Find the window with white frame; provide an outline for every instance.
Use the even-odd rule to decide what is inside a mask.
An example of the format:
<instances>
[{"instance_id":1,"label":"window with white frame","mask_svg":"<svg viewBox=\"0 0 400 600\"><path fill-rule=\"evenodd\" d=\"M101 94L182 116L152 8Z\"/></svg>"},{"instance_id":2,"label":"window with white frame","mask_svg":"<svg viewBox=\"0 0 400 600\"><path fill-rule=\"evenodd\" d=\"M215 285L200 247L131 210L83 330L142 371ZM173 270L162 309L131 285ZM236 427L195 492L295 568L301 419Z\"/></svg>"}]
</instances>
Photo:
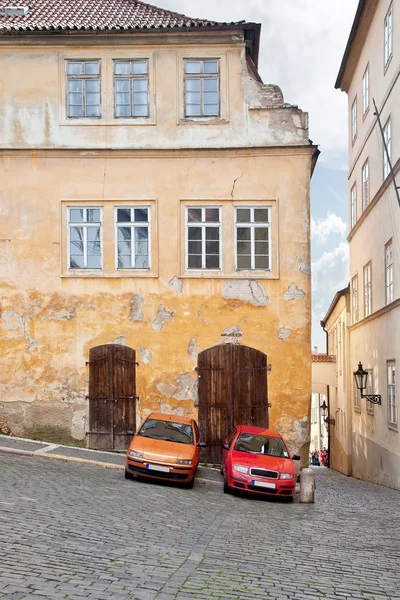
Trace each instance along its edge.
<instances>
[{"instance_id":1,"label":"window with white frame","mask_svg":"<svg viewBox=\"0 0 400 600\"><path fill-rule=\"evenodd\" d=\"M185 117L215 117L219 116L220 112L219 89L220 85L219 75L220 65L218 59L188 59L184 61L184 73Z\"/></svg>"},{"instance_id":2,"label":"window with white frame","mask_svg":"<svg viewBox=\"0 0 400 600\"><path fill-rule=\"evenodd\" d=\"M144 117L148 117L149 112L148 91L148 61L144 59L136 60L114 60L114 79L115 101L115 114L116 118Z\"/></svg>"},{"instance_id":3,"label":"window with white frame","mask_svg":"<svg viewBox=\"0 0 400 600\"><path fill-rule=\"evenodd\" d=\"M115 213L116 235L116 262L117 269L151 269L150 244L150 207L115 207Z\"/></svg>"},{"instance_id":4,"label":"window with white frame","mask_svg":"<svg viewBox=\"0 0 400 600\"><path fill-rule=\"evenodd\" d=\"M371 270L371 263L369 263L363 268L364 282L364 318L370 315L372 311L372 293Z\"/></svg>"},{"instance_id":5,"label":"window with white frame","mask_svg":"<svg viewBox=\"0 0 400 600\"><path fill-rule=\"evenodd\" d=\"M363 102L363 115L365 115L369 107L369 65L367 65L363 75L362 84L363 98L362 96Z\"/></svg>"},{"instance_id":6,"label":"window with white frame","mask_svg":"<svg viewBox=\"0 0 400 600\"><path fill-rule=\"evenodd\" d=\"M371 369L367 369L367 375L366 388L365 395L372 395L374 394L373 387L373 374ZM374 404L371 402L367 400L366 403L366 409L368 414L374 414Z\"/></svg>"},{"instance_id":7,"label":"window with white frame","mask_svg":"<svg viewBox=\"0 0 400 600\"><path fill-rule=\"evenodd\" d=\"M357 219L357 191L356 184L355 182L351 189L351 227L354 227L356 223Z\"/></svg>"},{"instance_id":8,"label":"window with white frame","mask_svg":"<svg viewBox=\"0 0 400 600\"><path fill-rule=\"evenodd\" d=\"M359 319L358 288L358 277L357 275L352 278L352 324L356 323Z\"/></svg>"},{"instance_id":9,"label":"window with white frame","mask_svg":"<svg viewBox=\"0 0 400 600\"><path fill-rule=\"evenodd\" d=\"M81 61L69 60L66 63L67 89L67 117L78 118L87 118L100 117L100 60L85 60Z\"/></svg>"},{"instance_id":10,"label":"window with white frame","mask_svg":"<svg viewBox=\"0 0 400 600\"><path fill-rule=\"evenodd\" d=\"M221 269L221 209L218 207L186 207L186 269Z\"/></svg>"},{"instance_id":11,"label":"window with white frame","mask_svg":"<svg viewBox=\"0 0 400 600\"><path fill-rule=\"evenodd\" d=\"M387 361L387 378L388 390L387 394L388 400L388 423L393 426L398 426L398 413L396 399L396 368L395 361Z\"/></svg>"},{"instance_id":12,"label":"window with white frame","mask_svg":"<svg viewBox=\"0 0 400 600\"><path fill-rule=\"evenodd\" d=\"M270 236L271 232L270 225L271 215L269 207L235 207L235 268L238 270L270 270Z\"/></svg>"},{"instance_id":13,"label":"window with white frame","mask_svg":"<svg viewBox=\"0 0 400 600\"><path fill-rule=\"evenodd\" d=\"M357 411L361 411L361 400L360 391L357 387L355 380L353 382L353 393L354 409Z\"/></svg>"},{"instance_id":14,"label":"window with white frame","mask_svg":"<svg viewBox=\"0 0 400 600\"><path fill-rule=\"evenodd\" d=\"M68 207L68 268L71 269L102 269L102 209L97 207Z\"/></svg>"},{"instance_id":15,"label":"window with white frame","mask_svg":"<svg viewBox=\"0 0 400 600\"><path fill-rule=\"evenodd\" d=\"M393 252L392 239L385 246L385 299L387 305L393 301Z\"/></svg>"},{"instance_id":16,"label":"window with white frame","mask_svg":"<svg viewBox=\"0 0 400 600\"><path fill-rule=\"evenodd\" d=\"M362 167L362 210L364 211L367 207L369 203L369 161L367 160Z\"/></svg>"},{"instance_id":17,"label":"window with white frame","mask_svg":"<svg viewBox=\"0 0 400 600\"><path fill-rule=\"evenodd\" d=\"M386 123L383 129L384 139L386 145L386 149L383 145L383 174L385 180L389 174L390 170L390 166L389 161L391 157L391 123L390 118Z\"/></svg>"},{"instance_id":18,"label":"window with white frame","mask_svg":"<svg viewBox=\"0 0 400 600\"><path fill-rule=\"evenodd\" d=\"M355 98L351 108L351 127L352 141L354 142L355 139L357 135L357 98Z\"/></svg>"},{"instance_id":19,"label":"window with white frame","mask_svg":"<svg viewBox=\"0 0 400 600\"><path fill-rule=\"evenodd\" d=\"M391 5L385 18L384 25L384 66L386 67L387 64L392 55L393 39L392 21L393 17L393 9Z\"/></svg>"}]
</instances>

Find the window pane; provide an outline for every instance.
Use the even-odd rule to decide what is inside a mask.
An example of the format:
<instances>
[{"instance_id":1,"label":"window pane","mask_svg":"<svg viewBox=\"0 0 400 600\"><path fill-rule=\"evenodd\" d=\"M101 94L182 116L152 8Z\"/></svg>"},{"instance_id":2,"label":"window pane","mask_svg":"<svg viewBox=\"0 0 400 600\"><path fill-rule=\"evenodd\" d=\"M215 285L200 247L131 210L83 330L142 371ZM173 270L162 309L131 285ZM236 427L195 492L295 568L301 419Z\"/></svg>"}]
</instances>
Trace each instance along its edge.
<instances>
[{"instance_id":1,"label":"window pane","mask_svg":"<svg viewBox=\"0 0 400 600\"><path fill-rule=\"evenodd\" d=\"M256 242L255 245L255 253L260 255L263 254L268 254L268 243L266 242Z\"/></svg>"},{"instance_id":2,"label":"window pane","mask_svg":"<svg viewBox=\"0 0 400 600\"><path fill-rule=\"evenodd\" d=\"M86 83L86 92L89 93L99 92L100 90L100 81L97 79L93 79L95 80L87 80Z\"/></svg>"},{"instance_id":3,"label":"window pane","mask_svg":"<svg viewBox=\"0 0 400 600\"><path fill-rule=\"evenodd\" d=\"M186 104L189 105L198 105L199 108L200 106L201 97L200 92L195 92L187 91L186 94Z\"/></svg>"},{"instance_id":4,"label":"window pane","mask_svg":"<svg viewBox=\"0 0 400 600\"><path fill-rule=\"evenodd\" d=\"M238 255L251 255L251 243L249 242L238 242L237 245L237 251Z\"/></svg>"},{"instance_id":5,"label":"window pane","mask_svg":"<svg viewBox=\"0 0 400 600\"><path fill-rule=\"evenodd\" d=\"M204 63L204 73L218 73L218 61L214 60L205 60Z\"/></svg>"},{"instance_id":6,"label":"window pane","mask_svg":"<svg viewBox=\"0 0 400 600\"><path fill-rule=\"evenodd\" d=\"M255 239L256 241L260 240L267 241L268 239L268 229L259 227L260 228L255 228Z\"/></svg>"},{"instance_id":7,"label":"window pane","mask_svg":"<svg viewBox=\"0 0 400 600\"><path fill-rule=\"evenodd\" d=\"M131 256L129 255L119 255L118 258L118 268L132 268L131 261Z\"/></svg>"},{"instance_id":8,"label":"window pane","mask_svg":"<svg viewBox=\"0 0 400 600\"><path fill-rule=\"evenodd\" d=\"M267 269L269 268L268 261L268 256L256 256L255 259L255 268L258 269Z\"/></svg>"},{"instance_id":9,"label":"window pane","mask_svg":"<svg viewBox=\"0 0 400 600\"><path fill-rule=\"evenodd\" d=\"M121 62L119 61L114 63L114 73L118 75L126 75L130 74L130 63L129 61L125 62Z\"/></svg>"},{"instance_id":10,"label":"window pane","mask_svg":"<svg viewBox=\"0 0 400 600\"><path fill-rule=\"evenodd\" d=\"M147 74L148 69L147 66L147 61L134 61L132 65L133 69L132 68L133 74Z\"/></svg>"},{"instance_id":11,"label":"window pane","mask_svg":"<svg viewBox=\"0 0 400 600\"><path fill-rule=\"evenodd\" d=\"M136 256L135 263L135 268L146 268L146 269L150 268L149 257L148 255L142 255L140 256Z\"/></svg>"},{"instance_id":12,"label":"window pane","mask_svg":"<svg viewBox=\"0 0 400 600\"><path fill-rule=\"evenodd\" d=\"M199 61L185 61L185 72L189 74L196 73L194 74L201 73L201 62Z\"/></svg>"},{"instance_id":13,"label":"window pane","mask_svg":"<svg viewBox=\"0 0 400 600\"><path fill-rule=\"evenodd\" d=\"M70 222L83 222L84 220L83 213L83 209L70 209L69 212L69 218Z\"/></svg>"},{"instance_id":14,"label":"window pane","mask_svg":"<svg viewBox=\"0 0 400 600\"><path fill-rule=\"evenodd\" d=\"M147 241L148 239L148 228L146 227L136 227L135 230L135 241L143 241L141 240Z\"/></svg>"},{"instance_id":15,"label":"window pane","mask_svg":"<svg viewBox=\"0 0 400 600\"><path fill-rule=\"evenodd\" d=\"M148 218L148 209L142 208L138 209L135 209L134 212L134 218L135 222L147 222Z\"/></svg>"},{"instance_id":16,"label":"window pane","mask_svg":"<svg viewBox=\"0 0 400 600\"><path fill-rule=\"evenodd\" d=\"M219 256L209 255L207 255L206 258L206 268L209 269L218 269L219 267Z\"/></svg>"},{"instance_id":17,"label":"window pane","mask_svg":"<svg viewBox=\"0 0 400 600\"><path fill-rule=\"evenodd\" d=\"M100 209L96 208L90 208L88 209L87 210L87 218L88 222L100 222L101 219L100 214Z\"/></svg>"},{"instance_id":18,"label":"window pane","mask_svg":"<svg viewBox=\"0 0 400 600\"><path fill-rule=\"evenodd\" d=\"M147 104L145 105L134 105L133 110L133 116L138 117L147 117L148 115L148 108Z\"/></svg>"},{"instance_id":19,"label":"window pane","mask_svg":"<svg viewBox=\"0 0 400 600\"><path fill-rule=\"evenodd\" d=\"M142 105L147 106L147 102L148 98L147 92L134 92L133 97L133 103L136 105Z\"/></svg>"},{"instance_id":20,"label":"window pane","mask_svg":"<svg viewBox=\"0 0 400 600\"><path fill-rule=\"evenodd\" d=\"M68 110L68 116L71 117L79 117L83 116L83 109L82 105L69 105Z\"/></svg>"},{"instance_id":21,"label":"window pane","mask_svg":"<svg viewBox=\"0 0 400 600\"><path fill-rule=\"evenodd\" d=\"M236 221L238 222L242 222L249 223L250 221L250 217L251 213L250 209L237 209L236 212Z\"/></svg>"},{"instance_id":22,"label":"window pane","mask_svg":"<svg viewBox=\"0 0 400 600\"><path fill-rule=\"evenodd\" d=\"M251 257L249 256L238 256L237 259L237 268L240 269L251 269Z\"/></svg>"},{"instance_id":23,"label":"window pane","mask_svg":"<svg viewBox=\"0 0 400 600\"><path fill-rule=\"evenodd\" d=\"M219 241L206 241L206 254L219 254Z\"/></svg>"},{"instance_id":24,"label":"window pane","mask_svg":"<svg viewBox=\"0 0 400 600\"><path fill-rule=\"evenodd\" d=\"M219 209L217 208L207 208L205 212L205 218L206 222L219 222Z\"/></svg>"},{"instance_id":25,"label":"window pane","mask_svg":"<svg viewBox=\"0 0 400 600\"><path fill-rule=\"evenodd\" d=\"M87 230L87 238L88 242L99 242L100 240L100 228L96 227L88 227Z\"/></svg>"},{"instance_id":26,"label":"window pane","mask_svg":"<svg viewBox=\"0 0 400 600\"><path fill-rule=\"evenodd\" d=\"M71 241L70 244L70 252L71 256L79 255L83 255L83 242L81 241Z\"/></svg>"},{"instance_id":27,"label":"window pane","mask_svg":"<svg viewBox=\"0 0 400 600\"><path fill-rule=\"evenodd\" d=\"M209 241L215 240L219 240L219 231L220 231L219 227L207 227L206 230L206 240Z\"/></svg>"},{"instance_id":28,"label":"window pane","mask_svg":"<svg viewBox=\"0 0 400 600\"><path fill-rule=\"evenodd\" d=\"M219 108L217 104L205 104L204 109L204 116L218 116L219 114Z\"/></svg>"},{"instance_id":29,"label":"window pane","mask_svg":"<svg viewBox=\"0 0 400 600\"><path fill-rule=\"evenodd\" d=\"M204 80L204 91L205 93L209 92L216 93L218 92L218 79L216 78L207 78L205 79Z\"/></svg>"},{"instance_id":30,"label":"window pane","mask_svg":"<svg viewBox=\"0 0 400 600\"><path fill-rule=\"evenodd\" d=\"M188 268L191 269L201 269L202 267L202 257L197 255L189 255L188 258Z\"/></svg>"},{"instance_id":31,"label":"window pane","mask_svg":"<svg viewBox=\"0 0 400 600\"><path fill-rule=\"evenodd\" d=\"M121 241L127 241L131 240L131 228L129 227L118 227L118 240Z\"/></svg>"},{"instance_id":32,"label":"window pane","mask_svg":"<svg viewBox=\"0 0 400 600\"><path fill-rule=\"evenodd\" d=\"M101 256L99 255L88 255L87 260L87 267L88 269L93 268L101 268Z\"/></svg>"},{"instance_id":33,"label":"window pane","mask_svg":"<svg viewBox=\"0 0 400 600\"><path fill-rule=\"evenodd\" d=\"M202 252L202 242L200 241L189 241L188 244L188 253L191 254L201 254Z\"/></svg>"},{"instance_id":34,"label":"window pane","mask_svg":"<svg viewBox=\"0 0 400 600\"><path fill-rule=\"evenodd\" d=\"M257 223L262 223L269 222L268 215L268 209L257 209L257 207L254 211L254 221Z\"/></svg>"},{"instance_id":35,"label":"window pane","mask_svg":"<svg viewBox=\"0 0 400 600\"><path fill-rule=\"evenodd\" d=\"M202 238L202 231L201 227L189 227L188 230L188 240L192 241L193 240L201 240Z\"/></svg>"},{"instance_id":36,"label":"window pane","mask_svg":"<svg viewBox=\"0 0 400 600\"><path fill-rule=\"evenodd\" d=\"M88 261L90 256L100 256L101 252L100 242L89 242L87 243L87 247Z\"/></svg>"},{"instance_id":37,"label":"window pane","mask_svg":"<svg viewBox=\"0 0 400 600\"><path fill-rule=\"evenodd\" d=\"M133 88L134 92L146 92L147 95L148 84L147 79L134 79L133 82Z\"/></svg>"},{"instance_id":38,"label":"window pane","mask_svg":"<svg viewBox=\"0 0 400 600\"><path fill-rule=\"evenodd\" d=\"M251 232L250 228L238 228L237 231L237 240L239 241L250 240L251 238Z\"/></svg>"},{"instance_id":39,"label":"window pane","mask_svg":"<svg viewBox=\"0 0 400 600\"><path fill-rule=\"evenodd\" d=\"M201 208L192 208L188 209L188 221L191 222L201 222L202 220L202 212Z\"/></svg>"},{"instance_id":40,"label":"window pane","mask_svg":"<svg viewBox=\"0 0 400 600\"><path fill-rule=\"evenodd\" d=\"M191 116L195 117L197 116L201 116L201 110L200 105L193 105L195 104L190 105L186 104L186 116Z\"/></svg>"},{"instance_id":41,"label":"window pane","mask_svg":"<svg viewBox=\"0 0 400 600\"><path fill-rule=\"evenodd\" d=\"M92 108L98 107L100 103L100 97L99 93L86 93L86 106Z\"/></svg>"},{"instance_id":42,"label":"window pane","mask_svg":"<svg viewBox=\"0 0 400 600\"><path fill-rule=\"evenodd\" d=\"M82 69L82 62L68 62L67 65L67 74L72 75L78 75L82 74L83 70Z\"/></svg>"},{"instance_id":43,"label":"window pane","mask_svg":"<svg viewBox=\"0 0 400 600\"><path fill-rule=\"evenodd\" d=\"M73 79L75 80L69 80L68 83L68 91L72 93L81 93L82 91L82 80L78 79Z\"/></svg>"},{"instance_id":44,"label":"window pane","mask_svg":"<svg viewBox=\"0 0 400 600\"><path fill-rule=\"evenodd\" d=\"M186 92L192 91L193 92L200 92L201 90L201 86L200 79L195 78L185 79L185 86Z\"/></svg>"},{"instance_id":45,"label":"window pane","mask_svg":"<svg viewBox=\"0 0 400 600\"><path fill-rule=\"evenodd\" d=\"M83 241L83 229L80 227L71 227L70 230L70 240L73 241Z\"/></svg>"},{"instance_id":46,"label":"window pane","mask_svg":"<svg viewBox=\"0 0 400 600\"><path fill-rule=\"evenodd\" d=\"M119 92L124 92L129 94L130 90L130 80L128 79L116 79L116 91Z\"/></svg>"},{"instance_id":47,"label":"window pane","mask_svg":"<svg viewBox=\"0 0 400 600\"><path fill-rule=\"evenodd\" d=\"M89 105L88 103L86 110L86 116L89 117L96 117L100 116L100 109L98 104L96 105Z\"/></svg>"},{"instance_id":48,"label":"window pane","mask_svg":"<svg viewBox=\"0 0 400 600\"><path fill-rule=\"evenodd\" d=\"M82 254L82 256L76 255L71 255L70 258L70 268L84 268L84 258Z\"/></svg>"},{"instance_id":49,"label":"window pane","mask_svg":"<svg viewBox=\"0 0 400 600\"><path fill-rule=\"evenodd\" d=\"M120 222L130 222L131 220L131 209L127 208L122 208L124 209L117 209L117 221Z\"/></svg>"},{"instance_id":50,"label":"window pane","mask_svg":"<svg viewBox=\"0 0 400 600\"><path fill-rule=\"evenodd\" d=\"M95 61L97 62L86 62L85 65L85 74L90 75L95 75L99 74L100 70L100 67L99 62Z\"/></svg>"},{"instance_id":51,"label":"window pane","mask_svg":"<svg viewBox=\"0 0 400 600\"><path fill-rule=\"evenodd\" d=\"M118 244L118 255L131 255L131 242L125 241L119 241Z\"/></svg>"},{"instance_id":52,"label":"window pane","mask_svg":"<svg viewBox=\"0 0 400 600\"><path fill-rule=\"evenodd\" d=\"M131 113L130 104L127 104L123 105L117 104L116 107L116 117L130 117L131 115Z\"/></svg>"}]
</instances>

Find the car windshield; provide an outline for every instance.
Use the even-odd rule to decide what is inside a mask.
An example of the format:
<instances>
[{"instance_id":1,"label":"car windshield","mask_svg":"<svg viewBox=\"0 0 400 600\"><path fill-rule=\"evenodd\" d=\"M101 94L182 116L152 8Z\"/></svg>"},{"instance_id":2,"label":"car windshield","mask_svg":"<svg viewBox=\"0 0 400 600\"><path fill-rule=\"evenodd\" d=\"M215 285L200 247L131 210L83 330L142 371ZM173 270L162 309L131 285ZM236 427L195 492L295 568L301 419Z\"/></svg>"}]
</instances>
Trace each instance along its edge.
<instances>
[{"instance_id":1,"label":"car windshield","mask_svg":"<svg viewBox=\"0 0 400 600\"><path fill-rule=\"evenodd\" d=\"M185 444L193 444L193 431L190 425L183 423L173 422L168 420L152 419L148 419L141 428L138 434L140 436L161 440Z\"/></svg>"},{"instance_id":2,"label":"car windshield","mask_svg":"<svg viewBox=\"0 0 400 600\"><path fill-rule=\"evenodd\" d=\"M289 458L288 452L283 441L279 438L262 435L246 433L240 433L233 449L240 452L273 456L283 458Z\"/></svg>"}]
</instances>

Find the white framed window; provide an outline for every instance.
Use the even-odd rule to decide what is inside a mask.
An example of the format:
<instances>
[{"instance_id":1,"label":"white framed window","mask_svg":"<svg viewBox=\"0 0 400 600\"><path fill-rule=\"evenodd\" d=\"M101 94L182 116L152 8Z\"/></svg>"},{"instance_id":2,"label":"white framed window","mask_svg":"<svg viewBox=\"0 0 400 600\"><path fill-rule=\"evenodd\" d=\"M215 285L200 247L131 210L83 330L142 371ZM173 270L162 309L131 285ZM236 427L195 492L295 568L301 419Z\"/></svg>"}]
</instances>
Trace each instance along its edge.
<instances>
[{"instance_id":1,"label":"white framed window","mask_svg":"<svg viewBox=\"0 0 400 600\"><path fill-rule=\"evenodd\" d=\"M220 207L186 207L186 269L198 269L217 270L221 268L221 211Z\"/></svg>"},{"instance_id":2,"label":"white framed window","mask_svg":"<svg viewBox=\"0 0 400 600\"><path fill-rule=\"evenodd\" d=\"M358 275L357 275L352 278L352 322L353 324L359 321L359 315L358 290Z\"/></svg>"},{"instance_id":3,"label":"white framed window","mask_svg":"<svg viewBox=\"0 0 400 600\"><path fill-rule=\"evenodd\" d=\"M357 219L357 189L356 184L355 182L351 189L351 227L354 227L356 223Z\"/></svg>"},{"instance_id":4,"label":"white framed window","mask_svg":"<svg viewBox=\"0 0 400 600\"><path fill-rule=\"evenodd\" d=\"M367 369L367 374L368 372L367 378L365 395L372 395L374 394L373 387L373 373L371 369ZM368 414L374 414L374 404L371 402L367 400L366 403L366 409Z\"/></svg>"},{"instance_id":5,"label":"white framed window","mask_svg":"<svg viewBox=\"0 0 400 600\"><path fill-rule=\"evenodd\" d=\"M72 118L97 118L101 116L100 87L100 60L84 60L80 61L74 60L66 60L66 70L67 84L66 88L67 98L67 117Z\"/></svg>"},{"instance_id":6,"label":"white framed window","mask_svg":"<svg viewBox=\"0 0 400 600\"><path fill-rule=\"evenodd\" d=\"M149 92L148 59L126 60L114 59L114 81L115 103L115 118L149 117Z\"/></svg>"},{"instance_id":7,"label":"white framed window","mask_svg":"<svg viewBox=\"0 0 400 600\"><path fill-rule=\"evenodd\" d=\"M68 242L68 269L102 269L102 209L98 207L67 207L67 214Z\"/></svg>"},{"instance_id":8,"label":"white framed window","mask_svg":"<svg viewBox=\"0 0 400 600\"><path fill-rule=\"evenodd\" d=\"M393 426L398 426L398 413L396 399L396 366L395 361L387 361L387 381L388 389L387 393L388 401L388 423Z\"/></svg>"},{"instance_id":9,"label":"white framed window","mask_svg":"<svg viewBox=\"0 0 400 600\"><path fill-rule=\"evenodd\" d=\"M351 109L351 129L352 141L353 143L357 135L357 97L356 97L353 102Z\"/></svg>"},{"instance_id":10,"label":"white framed window","mask_svg":"<svg viewBox=\"0 0 400 600\"><path fill-rule=\"evenodd\" d=\"M364 284L364 318L370 315L372 311L372 292L371 269L371 261L363 268Z\"/></svg>"},{"instance_id":11,"label":"white framed window","mask_svg":"<svg viewBox=\"0 0 400 600\"><path fill-rule=\"evenodd\" d=\"M385 246L385 296L386 304L392 303L393 299L393 250L392 239Z\"/></svg>"},{"instance_id":12,"label":"white framed window","mask_svg":"<svg viewBox=\"0 0 400 600\"><path fill-rule=\"evenodd\" d=\"M256 207L235 207L235 270L270 270L271 260L270 252L271 246L271 213L269 207L261 206Z\"/></svg>"},{"instance_id":13,"label":"white framed window","mask_svg":"<svg viewBox=\"0 0 400 600\"><path fill-rule=\"evenodd\" d=\"M393 12L393 7L391 6L388 11L385 18L384 25L384 66L386 67L387 64L392 55L393 45L393 32L392 28Z\"/></svg>"},{"instance_id":14,"label":"white framed window","mask_svg":"<svg viewBox=\"0 0 400 600\"><path fill-rule=\"evenodd\" d=\"M220 63L219 59L185 59L184 64L184 95L185 117L218 117L220 114Z\"/></svg>"},{"instance_id":15,"label":"white framed window","mask_svg":"<svg viewBox=\"0 0 400 600\"><path fill-rule=\"evenodd\" d=\"M361 410L361 398L360 391L357 387L355 380L353 380L353 396L354 408L355 410L360 412Z\"/></svg>"},{"instance_id":16,"label":"white framed window","mask_svg":"<svg viewBox=\"0 0 400 600\"><path fill-rule=\"evenodd\" d=\"M383 174L384 180L389 175L390 169L389 159L391 158L391 121L389 118L383 129L385 143L387 150L387 153L384 145L383 149Z\"/></svg>"},{"instance_id":17,"label":"white framed window","mask_svg":"<svg viewBox=\"0 0 400 600\"><path fill-rule=\"evenodd\" d=\"M141 207L137 206L133 207L115 207L116 249L116 269L151 269L150 220L150 208L147 206Z\"/></svg>"},{"instance_id":18,"label":"white framed window","mask_svg":"<svg viewBox=\"0 0 400 600\"><path fill-rule=\"evenodd\" d=\"M362 210L364 211L367 207L369 203L369 167L369 161L367 160L362 167Z\"/></svg>"},{"instance_id":19,"label":"white framed window","mask_svg":"<svg viewBox=\"0 0 400 600\"><path fill-rule=\"evenodd\" d=\"M363 110L363 115L365 115L368 110L369 106L369 64L368 64L364 72L362 82L362 90L363 94L362 98Z\"/></svg>"}]
</instances>

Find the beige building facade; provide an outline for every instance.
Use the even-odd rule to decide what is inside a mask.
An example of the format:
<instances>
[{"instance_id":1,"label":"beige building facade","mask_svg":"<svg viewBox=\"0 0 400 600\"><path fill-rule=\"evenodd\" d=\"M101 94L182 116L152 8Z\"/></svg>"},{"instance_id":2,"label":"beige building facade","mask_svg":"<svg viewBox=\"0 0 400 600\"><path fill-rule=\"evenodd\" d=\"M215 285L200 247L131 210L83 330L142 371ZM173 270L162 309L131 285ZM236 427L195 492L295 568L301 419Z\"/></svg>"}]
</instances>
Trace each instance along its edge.
<instances>
[{"instance_id":1,"label":"beige building facade","mask_svg":"<svg viewBox=\"0 0 400 600\"><path fill-rule=\"evenodd\" d=\"M223 24L194 20L148 6L143 18L143 3L116 1L106 24L93 21L90 32L79 16L83 1L74 0L74 16L65 17L61 1L49 27L44 15L46 1L32 2L26 16L0 16L0 113L0 159L1 203L0 264L2 284L0 329L1 367L0 423L14 434L87 445L94 424L90 414L93 395L91 350L100 346L129 347L136 351L134 407L136 425L153 410L197 417L199 405L197 359L200 352L220 345L250 347L268 356L268 394L264 399L270 425L284 434L293 450L308 458L311 370L310 311L309 182L319 152L308 140L308 114L284 102L280 88L262 83L257 71L260 25L249 23ZM107 396L97 393L98 403ZM122 422L125 431L133 423Z\"/></svg>"},{"instance_id":2,"label":"beige building facade","mask_svg":"<svg viewBox=\"0 0 400 600\"><path fill-rule=\"evenodd\" d=\"M348 352L347 392L349 405L351 400L351 439L352 473L356 477L400 489L400 449L397 374L400 360L400 206L398 196L400 161L400 7L397 1L383 0L361 0L336 82L336 87L347 93L349 110L349 191L350 303L345 312L350 320L348 328ZM364 393L381 394L382 404L373 406L356 393L351 373L357 369L359 360L368 372L368 389ZM374 100L382 127L382 132L377 119Z\"/></svg>"}]
</instances>

